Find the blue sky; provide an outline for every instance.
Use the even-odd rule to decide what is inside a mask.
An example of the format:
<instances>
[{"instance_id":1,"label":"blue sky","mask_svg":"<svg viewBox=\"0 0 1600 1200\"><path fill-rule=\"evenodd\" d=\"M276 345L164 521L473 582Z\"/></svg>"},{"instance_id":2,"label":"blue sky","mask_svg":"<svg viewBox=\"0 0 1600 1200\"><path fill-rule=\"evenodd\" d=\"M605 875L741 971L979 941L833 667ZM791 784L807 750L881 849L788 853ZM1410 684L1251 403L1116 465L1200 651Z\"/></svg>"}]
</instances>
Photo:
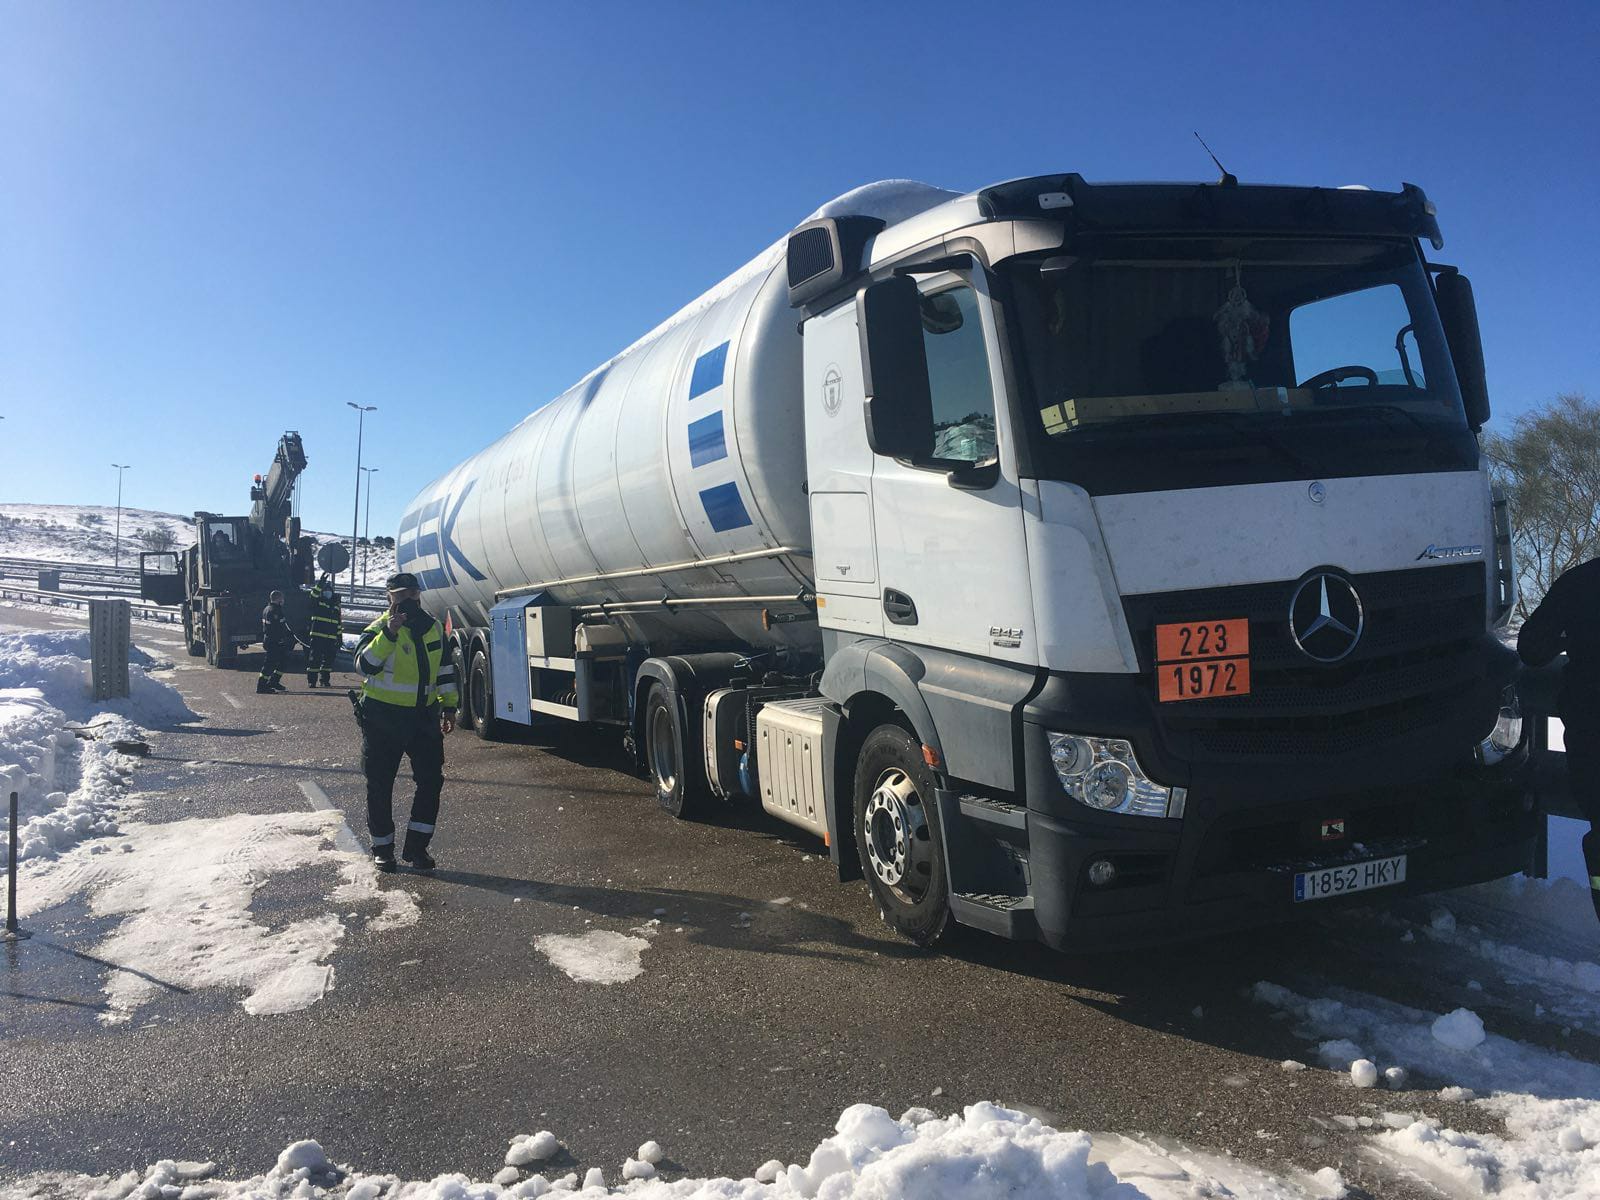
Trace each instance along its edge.
<instances>
[{"instance_id":1,"label":"blue sky","mask_svg":"<svg viewBox=\"0 0 1600 1200\"><path fill-rule=\"evenodd\" d=\"M429 479L486 443L754 254L828 198L874 178L909 177L963 190L1018 176L1074 169L1092 179L1212 179L1214 172L1190 134L1196 127L1244 182L1421 184L1438 203L1450 260L1473 276L1499 418L1568 390L1600 391L1600 331L1593 286L1600 259L1599 4L813 4L0 3L0 501L112 503L116 461L128 463L126 502L171 511L246 510L249 475L265 469L280 431L300 429L310 458L302 512L311 528L350 528L357 402L379 406L367 423L366 462L377 467L372 528L392 533L406 501Z\"/></svg>"}]
</instances>

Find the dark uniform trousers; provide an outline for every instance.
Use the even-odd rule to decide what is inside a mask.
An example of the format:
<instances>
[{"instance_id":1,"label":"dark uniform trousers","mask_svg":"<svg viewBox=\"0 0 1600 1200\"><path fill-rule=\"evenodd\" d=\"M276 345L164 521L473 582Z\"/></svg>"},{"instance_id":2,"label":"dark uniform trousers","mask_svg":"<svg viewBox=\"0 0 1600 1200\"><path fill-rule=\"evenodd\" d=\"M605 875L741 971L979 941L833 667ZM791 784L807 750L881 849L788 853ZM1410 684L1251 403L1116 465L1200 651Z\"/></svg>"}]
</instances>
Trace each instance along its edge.
<instances>
[{"instance_id":1,"label":"dark uniform trousers","mask_svg":"<svg viewBox=\"0 0 1600 1200\"><path fill-rule=\"evenodd\" d=\"M325 684L335 663L340 641L339 637L319 635L313 632L308 641L308 647L306 651L306 671L308 680L319 671Z\"/></svg>"},{"instance_id":2,"label":"dark uniform trousers","mask_svg":"<svg viewBox=\"0 0 1600 1200\"><path fill-rule=\"evenodd\" d=\"M434 832L443 784L444 740L440 727L440 707L405 707L388 704L369 698L363 702L363 766L367 787L368 824L373 846L393 844L395 831L392 808L393 787L402 758L409 757L415 789L405 843L406 851L426 847Z\"/></svg>"}]
</instances>

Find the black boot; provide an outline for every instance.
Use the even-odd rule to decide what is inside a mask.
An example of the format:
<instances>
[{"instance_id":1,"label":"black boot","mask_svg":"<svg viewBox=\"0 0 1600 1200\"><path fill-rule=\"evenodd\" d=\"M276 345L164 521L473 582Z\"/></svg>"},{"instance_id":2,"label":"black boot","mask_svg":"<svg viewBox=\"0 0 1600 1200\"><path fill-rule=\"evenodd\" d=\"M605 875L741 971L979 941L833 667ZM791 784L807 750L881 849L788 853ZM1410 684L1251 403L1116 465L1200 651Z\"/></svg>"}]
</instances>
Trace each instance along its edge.
<instances>
[{"instance_id":1,"label":"black boot","mask_svg":"<svg viewBox=\"0 0 1600 1200\"><path fill-rule=\"evenodd\" d=\"M392 843L373 846L372 851L373 864L377 870L387 873L393 873L396 869L396 865Z\"/></svg>"},{"instance_id":2,"label":"black boot","mask_svg":"<svg viewBox=\"0 0 1600 1200\"><path fill-rule=\"evenodd\" d=\"M262 678L258 678L256 686L256 694L273 694L274 690L269 680Z\"/></svg>"},{"instance_id":3,"label":"black boot","mask_svg":"<svg viewBox=\"0 0 1600 1200\"><path fill-rule=\"evenodd\" d=\"M331 687L330 676L329 672L322 672L320 678L320 686L325 689Z\"/></svg>"},{"instance_id":4,"label":"black boot","mask_svg":"<svg viewBox=\"0 0 1600 1200\"><path fill-rule=\"evenodd\" d=\"M1591 899L1596 911L1597 918L1600 918L1600 835L1593 829L1582 837L1581 845L1589 881Z\"/></svg>"},{"instance_id":5,"label":"black boot","mask_svg":"<svg viewBox=\"0 0 1600 1200\"><path fill-rule=\"evenodd\" d=\"M308 688L315 688L317 684L316 674L312 673L306 675Z\"/></svg>"},{"instance_id":6,"label":"black boot","mask_svg":"<svg viewBox=\"0 0 1600 1200\"><path fill-rule=\"evenodd\" d=\"M281 693L287 692L287 688L281 683L281 675L274 675L269 682L269 686L272 691Z\"/></svg>"},{"instance_id":7,"label":"black boot","mask_svg":"<svg viewBox=\"0 0 1600 1200\"><path fill-rule=\"evenodd\" d=\"M408 830L402 853L403 860L419 871L432 871L437 863L429 854L427 848L427 839Z\"/></svg>"}]
</instances>

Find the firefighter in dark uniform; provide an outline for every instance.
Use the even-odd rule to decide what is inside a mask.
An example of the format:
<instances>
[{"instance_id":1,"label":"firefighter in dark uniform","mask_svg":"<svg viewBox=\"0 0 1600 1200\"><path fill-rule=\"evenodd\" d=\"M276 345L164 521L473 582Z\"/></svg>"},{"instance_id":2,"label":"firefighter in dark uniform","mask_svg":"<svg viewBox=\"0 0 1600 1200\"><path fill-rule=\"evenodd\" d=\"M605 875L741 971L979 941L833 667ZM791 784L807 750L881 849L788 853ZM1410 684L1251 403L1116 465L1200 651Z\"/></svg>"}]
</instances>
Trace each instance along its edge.
<instances>
[{"instance_id":1,"label":"firefighter in dark uniform","mask_svg":"<svg viewBox=\"0 0 1600 1200\"><path fill-rule=\"evenodd\" d=\"M1518 652L1530 666L1543 666L1564 649L1568 655L1559 702L1560 715L1565 725L1565 744L1570 792L1592 827L1581 842L1596 915L1600 918L1600 558L1594 558L1567 571L1554 583L1537 609L1524 623L1519 633Z\"/></svg>"},{"instance_id":2,"label":"firefighter in dark uniform","mask_svg":"<svg viewBox=\"0 0 1600 1200\"><path fill-rule=\"evenodd\" d=\"M341 604L330 574L325 573L317 587L309 590L309 624L306 641L306 674L308 687L318 687L318 677L323 688L330 687L330 673L335 663L342 636L342 619Z\"/></svg>"},{"instance_id":3,"label":"firefighter in dark uniform","mask_svg":"<svg viewBox=\"0 0 1600 1200\"><path fill-rule=\"evenodd\" d=\"M262 641L265 655L256 690L258 694L285 691L281 679L284 661L294 646L296 638L284 615L284 593L278 589L269 594L269 602L262 612Z\"/></svg>"},{"instance_id":4,"label":"firefighter in dark uniform","mask_svg":"<svg viewBox=\"0 0 1600 1200\"><path fill-rule=\"evenodd\" d=\"M442 626L421 608L419 582L413 574L401 571L387 580L389 609L362 632L356 649L356 665L364 680L359 710L363 737L363 767L367 788L368 823L374 864L382 871L395 870L392 792L401 757L409 757L416 787L401 858L419 870L428 871L436 865L427 850L435 829L443 782L444 736L454 729L458 700L453 659L446 645Z\"/></svg>"}]
</instances>

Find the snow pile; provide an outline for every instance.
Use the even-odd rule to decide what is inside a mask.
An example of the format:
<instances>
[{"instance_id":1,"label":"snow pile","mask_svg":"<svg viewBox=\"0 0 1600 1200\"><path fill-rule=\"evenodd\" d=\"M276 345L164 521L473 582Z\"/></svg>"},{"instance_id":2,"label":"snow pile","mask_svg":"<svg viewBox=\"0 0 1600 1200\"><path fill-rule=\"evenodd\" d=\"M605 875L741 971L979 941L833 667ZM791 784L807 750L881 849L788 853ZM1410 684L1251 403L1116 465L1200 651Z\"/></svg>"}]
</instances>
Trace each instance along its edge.
<instances>
[{"instance_id":1,"label":"snow pile","mask_svg":"<svg viewBox=\"0 0 1600 1200\"><path fill-rule=\"evenodd\" d=\"M625 1168L615 1189L608 1186L603 1168L590 1168L583 1177L583 1195L624 1195L642 1200L843 1200L853 1197L922 1200L949 1197L977 1200L1038 1196L1061 1200L1138 1200L1147 1193L1118 1179L1109 1166L1091 1161L1091 1139L1085 1132L1060 1132L1020 1112L981 1102L955 1115L916 1122L894 1119L884 1109L862 1104L844 1110L833 1135L816 1147L806 1164L781 1167L770 1185L754 1178L658 1180L642 1145L631 1176ZM204 1194L215 1198L275 1200L330 1195L349 1200L369 1200L403 1190L409 1200L487 1200L492 1197L531 1197L577 1191L577 1173L552 1181L538 1174L516 1183L479 1183L456 1173L423 1182L403 1184L392 1176L359 1174L333 1165L317 1141L300 1141L286 1149L269 1172L237 1184L208 1178L210 1165L158 1163L142 1176L131 1172L117 1179L38 1175L21 1183L38 1195L93 1193L104 1200L180 1194L181 1186L205 1177Z\"/></svg>"},{"instance_id":2,"label":"snow pile","mask_svg":"<svg viewBox=\"0 0 1600 1200\"><path fill-rule=\"evenodd\" d=\"M1479 1015L1464 1007L1447 1014L1428 1013L1357 992L1310 998L1269 982L1256 983L1253 998L1295 1017L1299 1035L1322 1040L1320 1049L1329 1066L1354 1068L1362 1054L1447 1086L1440 1090L1441 1100L1469 1103L1504 1122L1504 1134L1461 1132L1432 1119L1414 1119L1374 1135L1374 1150L1393 1164L1455 1195L1493 1195L1513 1200L1543 1200L1600 1195L1600 1067L1547 1049L1520 1043L1486 1030Z\"/></svg>"},{"instance_id":3,"label":"snow pile","mask_svg":"<svg viewBox=\"0 0 1600 1200\"><path fill-rule=\"evenodd\" d=\"M175 690L145 673L154 660L135 649L130 667L130 697L96 704L90 700L87 632L79 631L0 633L0 802L13 790L19 795L19 862L61 852L86 838L117 833L119 814L125 802L124 779L125 761L113 748L114 741L142 739L142 726L163 726L196 718ZM6 847L0 840L0 864L6 860Z\"/></svg>"}]
</instances>

